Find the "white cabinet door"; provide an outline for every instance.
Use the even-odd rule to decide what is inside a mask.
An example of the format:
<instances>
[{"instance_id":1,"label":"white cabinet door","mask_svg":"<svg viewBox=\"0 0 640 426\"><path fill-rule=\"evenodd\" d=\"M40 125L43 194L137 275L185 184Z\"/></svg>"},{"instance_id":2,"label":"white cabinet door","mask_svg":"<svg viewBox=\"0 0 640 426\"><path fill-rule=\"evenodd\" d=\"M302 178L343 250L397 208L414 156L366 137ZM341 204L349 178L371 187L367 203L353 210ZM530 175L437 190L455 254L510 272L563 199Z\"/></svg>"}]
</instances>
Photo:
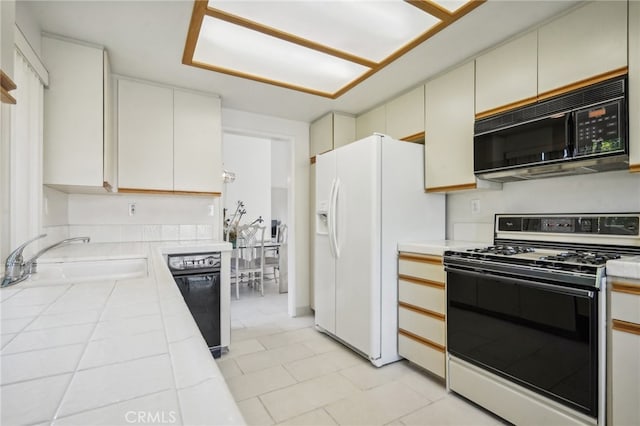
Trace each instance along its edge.
<instances>
[{"instance_id":1,"label":"white cabinet door","mask_svg":"<svg viewBox=\"0 0 640 426\"><path fill-rule=\"evenodd\" d=\"M473 136L474 114L474 62L469 62L425 84L425 186L428 191L443 191L476 188L476 181L473 171Z\"/></svg>"},{"instance_id":2,"label":"white cabinet door","mask_svg":"<svg viewBox=\"0 0 640 426\"><path fill-rule=\"evenodd\" d=\"M310 156L313 157L333 149L333 117L331 113L329 113L310 124Z\"/></svg>"},{"instance_id":3,"label":"white cabinet door","mask_svg":"<svg viewBox=\"0 0 640 426\"><path fill-rule=\"evenodd\" d=\"M126 80L118 80L118 183L120 188L131 189L164 190L173 190L173 89Z\"/></svg>"},{"instance_id":4,"label":"white cabinet door","mask_svg":"<svg viewBox=\"0 0 640 426\"><path fill-rule=\"evenodd\" d=\"M632 89L640 87L640 1L629 1L629 34L628 38L629 46L629 85ZM629 138L630 170L634 172L640 172L640 120L633 119L629 121ZM636 91L635 95L629 97L629 117L640 117L640 97Z\"/></svg>"},{"instance_id":5,"label":"white cabinet door","mask_svg":"<svg viewBox=\"0 0 640 426\"><path fill-rule=\"evenodd\" d=\"M538 74L538 94L543 95L547 92L627 66L627 1L594 1L544 26L539 29Z\"/></svg>"},{"instance_id":6,"label":"white cabinet door","mask_svg":"<svg viewBox=\"0 0 640 426\"><path fill-rule=\"evenodd\" d=\"M516 39L476 58L476 84L475 88L476 92L475 107L476 115L498 111L491 111L500 108L512 108L536 101L537 93L537 30Z\"/></svg>"},{"instance_id":7,"label":"white cabinet door","mask_svg":"<svg viewBox=\"0 0 640 426\"><path fill-rule=\"evenodd\" d=\"M376 132L386 134L386 108L384 104L361 115L356 118L356 141L369 136Z\"/></svg>"},{"instance_id":8,"label":"white cabinet door","mask_svg":"<svg viewBox=\"0 0 640 426\"><path fill-rule=\"evenodd\" d=\"M420 86L390 101L386 105L386 134L396 139L407 139L411 140L418 136L422 136L424 132L424 86Z\"/></svg>"},{"instance_id":9,"label":"white cabinet door","mask_svg":"<svg viewBox=\"0 0 640 426\"><path fill-rule=\"evenodd\" d=\"M625 331L614 330L612 332L612 393L612 425L640 425L640 335Z\"/></svg>"},{"instance_id":10,"label":"white cabinet door","mask_svg":"<svg viewBox=\"0 0 640 426\"><path fill-rule=\"evenodd\" d=\"M220 105L220 99L216 97L174 90L174 145L173 150L174 182L173 187L175 191L222 193L221 116Z\"/></svg>"},{"instance_id":11,"label":"white cabinet door","mask_svg":"<svg viewBox=\"0 0 640 426\"><path fill-rule=\"evenodd\" d=\"M333 147L334 149L345 145L355 141L355 117L349 115L333 112Z\"/></svg>"},{"instance_id":12,"label":"white cabinet door","mask_svg":"<svg viewBox=\"0 0 640 426\"><path fill-rule=\"evenodd\" d=\"M45 184L64 186L80 186L103 187L103 164L104 88L103 84L104 54L103 49L53 38L42 37L42 49L44 62L49 72L49 86L44 95L44 125L43 180Z\"/></svg>"}]
</instances>

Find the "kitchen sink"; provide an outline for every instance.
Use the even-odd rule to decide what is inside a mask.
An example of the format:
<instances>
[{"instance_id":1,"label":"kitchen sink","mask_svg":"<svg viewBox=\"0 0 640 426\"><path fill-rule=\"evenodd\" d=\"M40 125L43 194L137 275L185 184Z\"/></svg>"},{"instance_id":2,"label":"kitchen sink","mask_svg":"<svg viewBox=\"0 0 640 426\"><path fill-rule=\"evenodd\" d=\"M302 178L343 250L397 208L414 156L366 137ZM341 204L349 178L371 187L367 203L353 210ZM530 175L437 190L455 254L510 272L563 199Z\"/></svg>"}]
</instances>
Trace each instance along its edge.
<instances>
[{"instance_id":1,"label":"kitchen sink","mask_svg":"<svg viewBox=\"0 0 640 426\"><path fill-rule=\"evenodd\" d=\"M102 260L39 263L37 269L37 273L34 274L25 282L42 285L52 285L73 282L80 282L101 281L106 280L142 278L148 276L148 266L146 258L134 258L132 259Z\"/></svg>"}]
</instances>

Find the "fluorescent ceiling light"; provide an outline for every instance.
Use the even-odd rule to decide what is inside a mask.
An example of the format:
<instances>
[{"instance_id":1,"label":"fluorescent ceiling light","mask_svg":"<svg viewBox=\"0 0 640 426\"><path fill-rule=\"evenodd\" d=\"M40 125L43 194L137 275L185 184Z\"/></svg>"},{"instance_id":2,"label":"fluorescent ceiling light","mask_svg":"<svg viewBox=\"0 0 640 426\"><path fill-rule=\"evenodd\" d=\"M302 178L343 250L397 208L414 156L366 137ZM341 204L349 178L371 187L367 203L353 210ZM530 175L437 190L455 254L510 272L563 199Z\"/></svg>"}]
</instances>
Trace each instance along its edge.
<instances>
[{"instance_id":1,"label":"fluorescent ceiling light","mask_svg":"<svg viewBox=\"0 0 640 426\"><path fill-rule=\"evenodd\" d=\"M282 1L265 0L196 0L182 63L331 98L336 98L368 77L483 3L485 0L462 1L402 0L289 0Z\"/></svg>"}]
</instances>

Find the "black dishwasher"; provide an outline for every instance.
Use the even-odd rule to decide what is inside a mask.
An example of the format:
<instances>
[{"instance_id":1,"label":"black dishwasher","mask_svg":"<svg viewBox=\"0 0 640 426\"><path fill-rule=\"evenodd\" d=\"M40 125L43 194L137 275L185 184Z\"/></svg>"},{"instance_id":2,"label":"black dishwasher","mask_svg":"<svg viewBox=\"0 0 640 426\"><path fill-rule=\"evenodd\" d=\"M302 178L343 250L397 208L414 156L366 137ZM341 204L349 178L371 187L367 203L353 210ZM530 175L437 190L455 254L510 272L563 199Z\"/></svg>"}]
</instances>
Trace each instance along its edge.
<instances>
[{"instance_id":1,"label":"black dishwasher","mask_svg":"<svg viewBox=\"0 0 640 426\"><path fill-rule=\"evenodd\" d=\"M221 354L221 294L220 282L221 252L211 252L207 253L168 254L168 266L179 289L196 323L212 354L217 359Z\"/></svg>"}]
</instances>

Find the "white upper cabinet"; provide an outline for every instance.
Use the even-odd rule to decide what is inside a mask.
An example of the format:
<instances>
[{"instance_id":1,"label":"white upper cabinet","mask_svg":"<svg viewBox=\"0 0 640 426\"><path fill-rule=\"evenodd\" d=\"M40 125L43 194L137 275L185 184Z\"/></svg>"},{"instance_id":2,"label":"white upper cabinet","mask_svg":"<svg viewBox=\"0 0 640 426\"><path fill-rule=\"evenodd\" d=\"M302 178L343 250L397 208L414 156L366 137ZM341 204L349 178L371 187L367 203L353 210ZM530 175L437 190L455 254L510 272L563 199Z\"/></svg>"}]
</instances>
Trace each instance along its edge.
<instances>
[{"instance_id":1,"label":"white upper cabinet","mask_svg":"<svg viewBox=\"0 0 640 426\"><path fill-rule=\"evenodd\" d=\"M119 189L140 189L173 191L173 89L120 79L118 83L118 179Z\"/></svg>"},{"instance_id":2,"label":"white upper cabinet","mask_svg":"<svg viewBox=\"0 0 640 426\"><path fill-rule=\"evenodd\" d=\"M497 109L517 107L521 104L535 102L537 95L537 31L534 31L498 47L476 59L476 89L475 110L477 115L495 113Z\"/></svg>"},{"instance_id":3,"label":"white upper cabinet","mask_svg":"<svg viewBox=\"0 0 640 426\"><path fill-rule=\"evenodd\" d=\"M222 188L221 121L221 108L219 96L194 93L142 82L120 79L118 83L118 160L119 190L123 192L140 191L183 192L210 194L219 194Z\"/></svg>"},{"instance_id":4,"label":"white upper cabinet","mask_svg":"<svg viewBox=\"0 0 640 426\"><path fill-rule=\"evenodd\" d=\"M551 91L616 70L627 67L627 1L593 1L566 15L543 26L539 30L538 69L538 91L541 96Z\"/></svg>"},{"instance_id":5,"label":"white upper cabinet","mask_svg":"<svg viewBox=\"0 0 640 426\"><path fill-rule=\"evenodd\" d=\"M174 99L174 191L214 192L219 194L222 190L221 133L221 113L220 98L216 97L175 90Z\"/></svg>"},{"instance_id":6,"label":"white upper cabinet","mask_svg":"<svg viewBox=\"0 0 640 426\"><path fill-rule=\"evenodd\" d=\"M476 188L476 180L473 168L474 87L474 62L469 62L425 84L425 187L429 191L447 191Z\"/></svg>"},{"instance_id":7,"label":"white upper cabinet","mask_svg":"<svg viewBox=\"0 0 640 426\"><path fill-rule=\"evenodd\" d=\"M629 86L635 91L640 85L640 1L631 1L629 4ZM640 172L640 120L632 118L629 122L629 138L630 170L634 172ZM629 117L640 117L640 97L636 91L629 98Z\"/></svg>"},{"instance_id":8,"label":"white upper cabinet","mask_svg":"<svg viewBox=\"0 0 640 426\"><path fill-rule=\"evenodd\" d=\"M401 140L409 140L422 139L424 136L424 86L422 85L386 103L386 133L393 138Z\"/></svg>"},{"instance_id":9,"label":"white upper cabinet","mask_svg":"<svg viewBox=\"0 0 640 426\"><path fill-rule=\"evenodd\" d=\"M376 132L386 134L386 108L384 104L361 115L356 118L356 141L371 135Z\"/></svg>"},{"instance_id":10,"label":"white upper cabinet","mask_svg":"<svg viewBox=\"0 0 640 426\"><path fill-rule=\"evenodd\" d=\"M310 156L313 157L319 154L329 151L333 149L333 113L328 113L310 124Z\"/></svg>"},{"instance_id":11,"label":"white upper cabinet","mask_svg":"<svg viewBox=\"0 0 640 426\"><path fill-rule=\"evenodd\" d=\"M347 114L335 112L331 112L323 116L311 123L310 130L310 157L315 156L355 141L355 117Z\"/></svg>"},{"instance_id":12,"label":"white upper cabinet","mask_svg":"<svg viewBox=\"0 0 640 426\"><path fill-rule=\"evenodd\" d=\"M44 95L44 164L43 179L44 183L64 190L75 191L112 185L106 180L114 174L105 172L105 152L112 153L111 146L113 142L105 115L110 109L106 92L109 88L109 70L104 49L97 47L44 36L42 42L43 59L49 73L49 86Z\"/></svg>"}]
</instances>

